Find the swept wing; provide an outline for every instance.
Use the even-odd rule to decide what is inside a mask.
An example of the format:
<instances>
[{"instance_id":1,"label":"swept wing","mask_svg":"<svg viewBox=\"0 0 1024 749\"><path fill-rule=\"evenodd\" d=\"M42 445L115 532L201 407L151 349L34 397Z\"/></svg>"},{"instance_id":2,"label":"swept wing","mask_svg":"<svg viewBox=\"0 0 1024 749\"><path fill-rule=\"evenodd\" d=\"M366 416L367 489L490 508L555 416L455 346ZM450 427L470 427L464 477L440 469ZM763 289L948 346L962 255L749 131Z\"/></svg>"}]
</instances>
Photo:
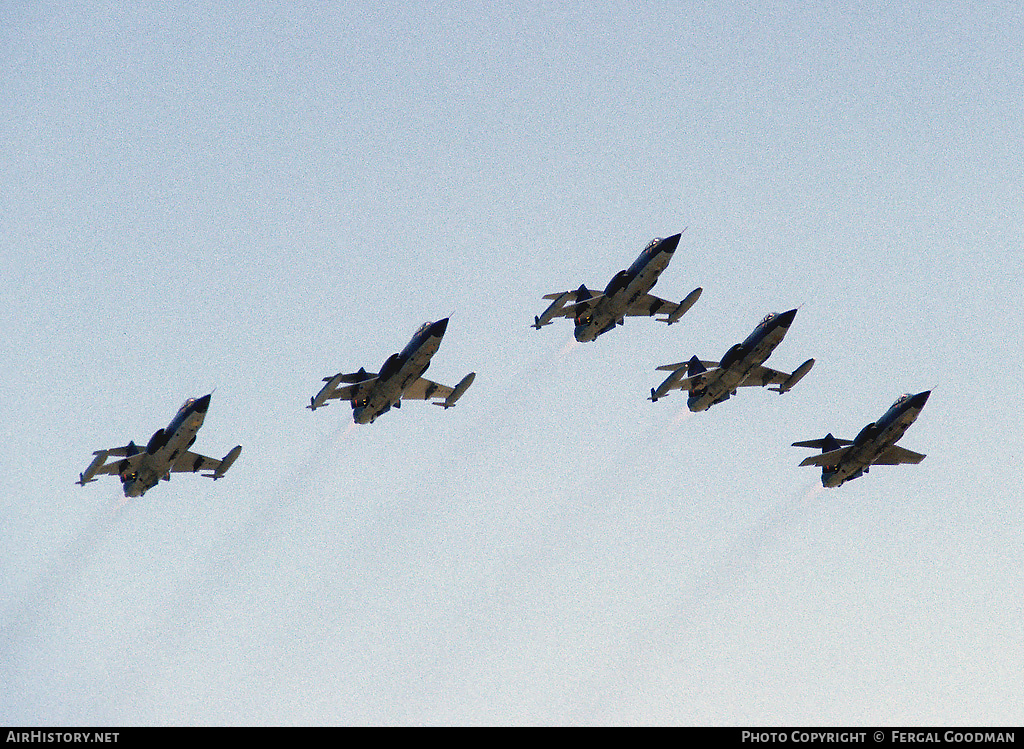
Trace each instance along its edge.
<instances>
[{"instance_id":1,"label":"swept wing","mask_svg":"<svg viewBox=\"0 0 1024 749\"><path fill-rule=\"evenodd\" d=\"M80 484L88 483L96 475L117 475L121 473L128 473L136 471L146 451L130 443L131 445L94 452L98 459L101 455L105 459L109 457L118 458L106 463L102 463L97 467L90 466L85 475L80 477Z\"/></svg>"},{"instance_id":2,"label":"swept wing","mask_svg":"<svg viewBox=\"0 0 1024 749\"><path fill-rule=\"evenodd\" d=\"M307 408L314 410L326 404L327 401L334 399L352 400L357 399L365 395L377 380L377 373L371 373L361 368L358 372L350 373L341 373L323 378L325 384L316 396L311 399L311 403Z\"/></svg>"},{"instance_id":3,"label":"swept wing","mask_svg":"<svg viewBox=\"0 0 1024 749\"><path fill-rule=\"evenodd\" d=\"M443 405L446 409L452 407L472 383L476 374L471 372L458 383L454 388L420 377L407 388L402 395L402 399L414 399L421 400L434 399L434 405Z\"/></svg>"},{"instance_id":4,"label":"swept wing","mask_svg":"<svg viewBox=\"0 0 1024 749\"><path fill-rule=\"evenodd\" d=\"M873 463L883 465L918 464L927 456L895 445L893 445L884 451Z\"/></svg>"},{"instance_id":5,"label":"swept wing","mask_svg":"<svg viewBox=\"0 0 1024 749\"><path fill-rule=\"evenodd\" d=\"M843 458L850 449L849 444L831 451L808 457L799 464L801 466L816 466L821 467L837 465Z\"/></svg>"},{"instance_id":6,"label":"swept wing","mask_svg":"<svg viewBox=\"0 0 1024 749\"><path fill-rule=\"evenodd\" d=\"M220 460L201 455L187 450L179 456L171 468L171 472L195 472L208 470L213 472L203 476L216 479L222 477L237 458L241 451L241 447L237 446L231 450L225 458Z\"/></svg>"}]
</instances>

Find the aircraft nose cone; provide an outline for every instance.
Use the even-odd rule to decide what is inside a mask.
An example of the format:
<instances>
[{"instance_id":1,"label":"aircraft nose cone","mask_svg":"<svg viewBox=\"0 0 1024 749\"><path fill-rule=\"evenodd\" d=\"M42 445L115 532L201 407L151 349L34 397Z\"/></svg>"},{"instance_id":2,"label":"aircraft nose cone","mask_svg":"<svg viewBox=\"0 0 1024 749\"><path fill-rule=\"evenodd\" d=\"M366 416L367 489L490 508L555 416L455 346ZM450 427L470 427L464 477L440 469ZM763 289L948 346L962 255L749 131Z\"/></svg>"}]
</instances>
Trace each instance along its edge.
<instances>
[{"instance_id":1,"label":"aircraft nose cone","mask_svg":"<svg viewBox=\"0 0 1024 749\"><path fill-rule=\"evenodd\" d=\"M194 404L194 410L199 413L206 413L209 407L210 399L212 394L208 394L196 400Z\"/></svg>"},{"instance_id":2,"label":"aircraft nose cone","mask_svg":"<svg viewBox=\"0 0 1024 749\"><path fill-rule=\"evenodd\" d=\"M445 333L449 320L449 318L445 318L432 324L430 328L430 336L443 337Z\"/></svg>"},{"instance_id":3,"label":"aircraft nose cone","mask_svg":"<svg viewBox=\"0 0 1024 749\"><path fill-rule=\"evenodd\" d=\"M793 309L779 314L776 319L779 326L789 328L794 320L798 309Z\"/></svg>"},{"instance_id":4,"label":"aircraft nose cone","mask_svg":"<svg viewBox=\"0 0 1024 749\"><path fill-rule=\"evenodd\" d=\"M911 407L918 408L918 409L923 407L927 401L931 391L924 391L924 392L914 395L911 399L910 403Z\"/></svg>"},{"instance_id":5,"label":"aircraft nose cone","mask_svg":"<svg viewBox=\"0 0 1024 749\"><path fill-rule=\"evenodd\" d=\"M671 255L676 249L680 241L681 233L676 233L678 234L662 239L659 246L659 251L663 251Z\"/></svg>"}]
</instances>

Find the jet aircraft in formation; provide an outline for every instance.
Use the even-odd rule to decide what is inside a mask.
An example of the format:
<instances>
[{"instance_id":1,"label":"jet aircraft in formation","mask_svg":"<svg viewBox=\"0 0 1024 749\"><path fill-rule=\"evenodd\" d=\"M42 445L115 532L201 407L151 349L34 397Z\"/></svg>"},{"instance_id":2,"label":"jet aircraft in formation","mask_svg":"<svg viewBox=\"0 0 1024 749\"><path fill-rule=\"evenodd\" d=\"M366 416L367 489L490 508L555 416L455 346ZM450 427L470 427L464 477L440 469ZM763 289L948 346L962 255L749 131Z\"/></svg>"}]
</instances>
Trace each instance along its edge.
<instances>
[{"instance_id":1,"label":"jet aircraft in formation","mask_svg":"<svg viewBox=\"0 0 1024 749\"><path fill-rule=\"evenodd\" d=\"M821 454L807 458L801 462L799 466L820 466L822 470L822 485L827 488L839 487L844 483L868 473L871 465L919 464L926 456L901 447L895 444L917 418L930 395L930 390L915 394L906 393L895 401L880 419L865 426L853 441L835 438L830 432L823 439L795 442L792 446L822 449Z\"/></svg>"},{"instance_id":2,"label":"jet aircraft in formation","mask_svg":"<svg viewBox=\"0 0 1024 749\"><path fill-rule=\"evenodd\" d=\"M687 362L658 366L657 370L672 372L658 388L652 388L649 400L655 402L676 388L690 392L687 401L690 412L700 412L735 395L738 387L777 385L772 389L781 394L789 390L809 372L815 360L810 358L791 374L761 366L784 338L795 317L797 310L793 309L786 312L767 314L750 335L741 343L737 343L728 350L720 362L702 361L695 356Z\"/></svg>"},{"instance_id":3,"label":"jet aircraft in formation","mask_svg":"<svg viewBox=\"0 0 1024 749\"><path fill-rule=\"evenodd\" d=\"M361 368L355 373L340 373L323 379L325 384L307 407L312 410L327 405L330 399L343 399L351 402L355 424L368 424L393 407L400 408L402 399L444 399L433 403L446 409L454 406L476 377L472 371L453 388L422 378L441 342L449 320L445 318L436 322L427 322L420 327L402 351L389 357L376 375Z\"/></svg>"},{"instance_id":4,"label":"jet aircraft in formation","mask_svg":"<svg viewBox=\"0 0 1024 749\"><path fill-rule=\"evenodd\" d=\"M241 446L235 446L221 461L189 451L203 422L209 406L211 394L197 398L191 398L185 402L167 427L154 433L144 449L140 449L132 440L125 446L94 452L95 459L76 482L82 486L96 480L96 475L117 475L121 480L125 497L140 497L162 480L169 480L171 472L197 472L205 469L212 472L204 475L215 480L224 476L241 452ZM107 457L117 458L107 463Z\"/></svg>"},{"instance_id":5,"label":"jet aircraft in formation","mask_svg":"<svg viewBox=\"0 0 1024 749\"><path fill-rule=\"evenodd\" d=\"M306 407L314 411L336 398L351 402L354 423L367 425L392 408L400 408L403 399L430 400L446 409L454 406L474 381L475 373L469 373L454 388L423 378L444 336L449 318L423 324L402 351L389 357L376 375L361 368L355 373L340 373L324 378L325 384ZM622 324L625 316L666 314L657 320L671 324L679 320L702 294L699 286L677 305L649 294L679 244L681 233L667 238L652 240L630 268L615 275L602 293L595 294L582 285L577 290L545 295L553 303L533 321L535 329L550 324L555 317L573 318L575 340L586 343ZM774 392L786 393L808 373L816 361L811 357L790 374L762 366L787 333L798 310L767 314L746 340L731 347L719 362L703 361L694 356L688 361L656 367L671 374L656 388L651 389L650 401L655 402L674 389L688 390L687 405L692 412L703 411L734 396L739 387L773 385ZM187 400L167 428L158 430L142 450L132 442L125 446L99 451L77 483L84 486L100 475L119 475L126 497L138 497L174 472L212 471L202 475L215 479L223 477L242 451L237 445L221 461L190 452L209 406L210 395ZM921 462L925 456L895 445L922 409L931 391L903 395L878 421L866 426L851 443L828 434L824 439L796 442L794 446L820 448L823 454L805 459L800 465L822 466L822 486L837 487L868 472L871 465Z\"/></svg>"},{"instance_id":6,"label":"jet aircraft in formation","mask_svg":"<svg viewBox=\"0 0 1024 749\"><path fill-rule=\"evenodd\" d=\"M574 338L580 342L588 342L624 323L624 316L652 316L664 313L666 317L657 319L670 325L679 320L700 296L702 290L699 286L678 304L654 296L649 293L673 256L681 237L680 233L669 237L653 239L629 268L618 272L607 285L603 293L594 293L582 285L576 290L550 294L542 298L554 300L540 316L535 316L533 327L538 329L551 323L556 316L574 319Z\"/></svg>"}]
</instances>

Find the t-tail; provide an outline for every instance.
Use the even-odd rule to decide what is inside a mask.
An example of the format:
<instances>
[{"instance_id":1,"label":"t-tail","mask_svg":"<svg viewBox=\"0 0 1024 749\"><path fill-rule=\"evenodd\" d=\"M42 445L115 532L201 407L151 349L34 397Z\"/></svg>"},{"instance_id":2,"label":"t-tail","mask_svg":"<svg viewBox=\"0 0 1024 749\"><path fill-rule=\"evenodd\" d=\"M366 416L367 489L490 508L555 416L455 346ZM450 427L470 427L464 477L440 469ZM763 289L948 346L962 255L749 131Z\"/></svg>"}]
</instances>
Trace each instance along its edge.
<instances>
[{"instance_id":1,"label":"t-tail","mask_svg":"<svg viewBox=\"0 0 1024 749\"><path fill-rule=\"evenodd\" d=\"M687 377L692 377L707 372L706 368L696 355L687 363Z\"/></svg>"},{"instance_id":2,"label":"t-tail","mask_svg":"<svg viewBox=\"0 0 1024 749\"><path fill-rule=\"evenodd\" d=\"M853 444L848 440L841 440L836 438L829 432L824 438L813 440L803 441L792 443L793 446L820 449L822 453L827 453L836 450L845 445Z\"/></svg>"}]
</instances>

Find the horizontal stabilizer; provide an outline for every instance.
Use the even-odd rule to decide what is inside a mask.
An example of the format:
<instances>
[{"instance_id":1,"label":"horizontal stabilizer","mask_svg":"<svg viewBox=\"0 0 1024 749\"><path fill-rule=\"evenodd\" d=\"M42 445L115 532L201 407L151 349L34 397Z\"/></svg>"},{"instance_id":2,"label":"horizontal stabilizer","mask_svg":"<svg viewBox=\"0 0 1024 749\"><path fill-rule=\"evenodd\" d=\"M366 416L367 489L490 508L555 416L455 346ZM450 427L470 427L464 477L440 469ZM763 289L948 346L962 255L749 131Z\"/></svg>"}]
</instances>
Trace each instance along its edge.
<instances>
[{"instance_id":1,"label":"horizontal stabilizer","mask_svg":"<svg viewBox=\"0 0 1024 749\"><path fill-rule=\"evenodd\" d=\"M128 445L107 450L94 451L94 455L99 455L100 453L104 453L108 456L119 457L130 457L139 453L141 449L131 440Z\"/></svg>"},{"instance_id":2,"label":"horizontal stabilizer","mask_svg":"<svg viewBox=\"0 0 1024 749\"><path fill-rule=\"evenodd\" d=\"M689 361L672 364L669 364L656 367L656 371L673 371L678 369L687 368ZM718 368L719 362L714 361L698 360L705 369Z\"/></svg>"},{"instance_id":3,"label":"horizontal stabilizer","mask_svg":"<svg viewBox=\"0 0 1024 749\"><path fill-rule=\"evenodd\" d=\"M819 449L827 451L834 449L841 446L853 444L853 441L840 438L836 438L830 433L824 438L820 439L796 442L792 443L792 446Z\"/></svg>"},{"instance_id":4,"label":"horizontal stabilizer","mask_svg":"<svg viewBox=\"0 0 1024 749\"><path fill-rule=\"evenodd\" d=\"M339 378L338 382L343 382L349 384L359 383L376 377L377 375L366 371L365 368L360 368L359 372L338 375ZM324 378L325 382L334 378Z\"/></svg>"}]
</instances>

